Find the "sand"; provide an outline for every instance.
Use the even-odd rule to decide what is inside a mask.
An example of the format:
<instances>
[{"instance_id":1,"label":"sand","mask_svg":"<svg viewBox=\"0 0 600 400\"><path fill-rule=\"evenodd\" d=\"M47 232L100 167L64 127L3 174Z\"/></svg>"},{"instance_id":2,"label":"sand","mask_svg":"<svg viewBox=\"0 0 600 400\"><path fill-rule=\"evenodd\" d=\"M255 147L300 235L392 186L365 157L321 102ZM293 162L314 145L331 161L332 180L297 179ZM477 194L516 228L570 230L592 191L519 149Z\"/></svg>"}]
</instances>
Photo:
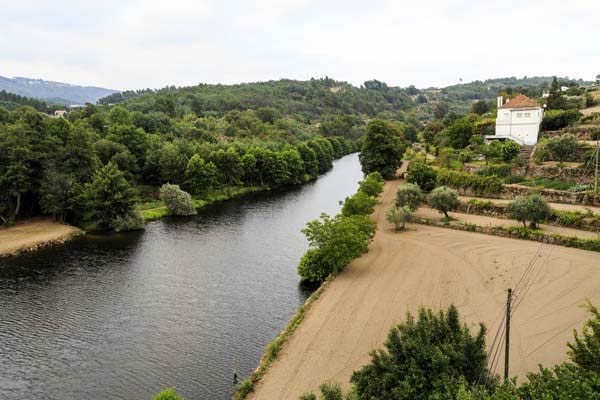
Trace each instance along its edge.
<instances>
[{"instance_id":1,"label":"sand","mask_svg":"<svg viewBox=\"0 0 600 400\"><path fill-rule=\"evenodd\" d=\"M60 243L82 232L77 228L62 224L50 219L37 219L17 224L14 226L0 229L0 256L5 256L31 250L54 243Z\"/></svg>"},{"instance_id":2,"label":"sand","mask_svg":"<svg viewBox=\"0 0 600 400\"><path fill-rule=\"evenodd\" d=\"M566 360L566 342L572 339L573 328L580 328L588 315L581 305L588 299L600 305L600 254L582 250L421 225L410 225L406 232L395 233L384 219L385 211L393 201L398 181L386 183L382 199L373 216L378 221L378 231L368 253L352 262L329 286L308 312L304 320L286 344L279 356L249 398L270 400L283 399L297 399L303 392L316 390L324 381L335 381L347 389L352 372L370 361L369 352L382 346L390 328L404 320L407 311L415 312L421 305L438 309L455 303L468 325L474 327L482 320L489 328L488 347L498 327L506 298L506 288L515 286L531 259L536 259L535 278L529 292L522 291L512 322L510 374L521 378L529 371L536 371L538 362L548 366Z\"/></svg>"}]
</instances>

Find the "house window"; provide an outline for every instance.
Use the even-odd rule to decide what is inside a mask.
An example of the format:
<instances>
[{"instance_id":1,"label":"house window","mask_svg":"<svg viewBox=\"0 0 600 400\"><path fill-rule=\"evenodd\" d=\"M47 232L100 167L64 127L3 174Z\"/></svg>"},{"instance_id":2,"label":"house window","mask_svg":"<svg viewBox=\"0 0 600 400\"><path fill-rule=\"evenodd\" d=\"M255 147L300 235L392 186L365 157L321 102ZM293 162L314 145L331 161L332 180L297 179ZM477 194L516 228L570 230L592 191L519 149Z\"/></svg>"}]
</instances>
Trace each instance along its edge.
<instances>
[{"instance_id":1,"label":"house window","mask_svg":"<svg viewBox=\"0 0 600 400\"><path fill-rule=\"evenodd\" d=\"M524 116L525 118L529 118L531 117L531 113L527 112L525 114L524 112Z\"/></svg>"},{"instance_id":2,"label":"house window","mask_svg":"<svg viewBox=\"0 0 600 400\"><path fill-rule=\"evenodd\" d=\"M516 118L522 118L523 117L523 113L517 113L516 116Z\"/></svg>"}]
</instances>

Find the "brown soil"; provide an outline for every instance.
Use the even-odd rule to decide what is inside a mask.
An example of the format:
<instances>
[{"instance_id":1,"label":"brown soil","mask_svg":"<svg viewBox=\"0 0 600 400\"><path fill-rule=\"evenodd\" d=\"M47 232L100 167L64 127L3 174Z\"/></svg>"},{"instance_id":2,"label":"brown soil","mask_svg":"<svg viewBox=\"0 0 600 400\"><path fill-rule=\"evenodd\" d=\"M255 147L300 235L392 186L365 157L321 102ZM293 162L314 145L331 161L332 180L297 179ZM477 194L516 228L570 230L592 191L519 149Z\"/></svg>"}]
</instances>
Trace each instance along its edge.
<instances>
[{"instance_id":1,"label":"brown soil","mask_svg":"<svg viewBox=\"0 0 600 400\"><path fill-rule=\"evenodd\" d=\"M294 400L307 391L315 391L324 381L335 381L347 389L352 372L370 361L369 352L382 346L390 328L404 320L407 311L415 312L422 306L438 309L454 303L471 327L483 320L489 329L488 346L498 328L508 287L514 287L531 260L536 259L536 279L516 310L512 321L510 373L521 378L529 371L536 371L538 362L548 366L566 360L566 342L572 338L573 328L580 328L587 315L581 305L588 299L600 305L600 254L581 250L420 225L412 225L404 232L394 232L384 218L385 212L392 203L399 181L386 183L381 202L373 215L378 224L378 231L368 253L352 262L329 286L308 312L304 320L287 343L250 398L270 400L283 399Z\"/></svg>"},{"instance_id":2,"label":"brown soil","mask_svg":"<svg viewBox=\"0 0 600 400\"><path fill-rule=\"evenodd\" d=\"M17 224L11 227L0 229L0 256L4 256L32 250L54 243L61 243L82 232L77 228L62 224L49 219L37 219Z\"/></svg>"},{"instance_id":3,"label":"brown soil","mask_svg":"<svg viewBox=\"0 0 600 400\"><path fill-rule=\"evenodd\" d=\"M549 203L549 206L553 209L564 211L576 211L587 212L587 210L591 210L595 214L600 214L600 207L591 206L575 204ZM460 200L466 202L472 199L475 199L483 201L490 201L496 204L505 205L511 202L513 200L501 199L481 198L465 196L459 196Z\"/></svg>"}]
</instances>

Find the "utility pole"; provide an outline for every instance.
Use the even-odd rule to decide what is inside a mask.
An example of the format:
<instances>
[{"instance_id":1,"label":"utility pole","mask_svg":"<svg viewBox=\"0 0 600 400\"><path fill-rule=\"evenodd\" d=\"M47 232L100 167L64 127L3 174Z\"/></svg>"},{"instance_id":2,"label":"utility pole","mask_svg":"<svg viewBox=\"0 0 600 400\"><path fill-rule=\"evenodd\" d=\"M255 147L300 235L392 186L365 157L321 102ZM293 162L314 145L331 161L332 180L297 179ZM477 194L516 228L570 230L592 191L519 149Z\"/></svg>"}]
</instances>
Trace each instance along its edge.
<instances>
[{"instance_id":1,"label":"utility pole","mask_svg":"<svg viewBox=\"0 0 600 400\"><path fill-rule=\"evenodd\" d=\"M598 177L600 148L600 141L598 141L597 144L595 154L595 159L596 157L595 164L595 175L594 192L597 196L598 192Z\"/></svg>"},{"instance_id":2,"label":"utility pole","mask_svg":"<svg viewBox=\"0 0 600 400\"><path fill-rule=\"evenodd\" d=\"M504 380L507 381L509 377L509 357L510 335L510 330L511 308L512 292L512 288L509 288L507 296L506 313L506 328L505 351L505 361L504 376Z\"/></svg>"}]
</instances>

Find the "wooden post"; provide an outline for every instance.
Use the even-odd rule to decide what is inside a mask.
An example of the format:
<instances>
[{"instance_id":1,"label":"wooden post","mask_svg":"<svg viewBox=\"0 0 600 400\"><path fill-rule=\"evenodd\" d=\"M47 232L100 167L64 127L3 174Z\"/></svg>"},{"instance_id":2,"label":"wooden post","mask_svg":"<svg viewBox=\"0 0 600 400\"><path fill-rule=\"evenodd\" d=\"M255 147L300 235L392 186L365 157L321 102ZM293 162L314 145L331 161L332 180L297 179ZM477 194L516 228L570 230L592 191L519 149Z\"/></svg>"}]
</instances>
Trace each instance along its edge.
<instances>
[{"instance_id":1,"label":"wooden post","mask_svg":"<svg viewBox=\"0 0 600 400\"><path fill-rule=\"evenodd\" d=\"M511 311L512 289L509 287L507 296L506 315L506 329L505 352L505 361L504 376L504 380L507 381L509 377L509 359L510 337L510 327Z\"/></svg>"}]
</instances>

